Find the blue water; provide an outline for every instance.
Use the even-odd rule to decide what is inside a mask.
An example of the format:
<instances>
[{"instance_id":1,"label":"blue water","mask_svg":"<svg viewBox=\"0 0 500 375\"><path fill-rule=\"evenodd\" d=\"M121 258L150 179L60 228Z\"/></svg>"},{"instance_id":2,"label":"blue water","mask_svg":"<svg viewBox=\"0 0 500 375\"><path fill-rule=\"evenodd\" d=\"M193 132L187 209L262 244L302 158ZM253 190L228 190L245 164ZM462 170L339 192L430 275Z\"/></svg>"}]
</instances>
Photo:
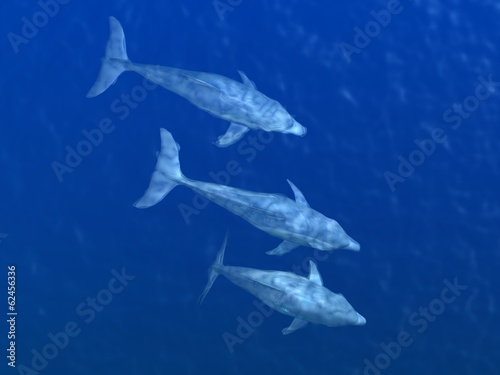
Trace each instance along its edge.
<instances>
[{"instance_id":1,"label":"blue water","mask_svg":"<svg viewBox=\"0 0 500 375\"><path fill-rule=\"evenodd\" d=\"M213 1L62 1L45 10L34 0L0 4L1 131L0 142L0 238L1 374L368 374L500 374L500 328L498 323L500 248L500 95L500 61L498 20L500 8L496 2L415 0L401 2L251 1L221 0L216 11ZM160 126L169 129L180 144L182 170L189 178L211 181L210 173L222 176L231 160L239 172L226 181L236 188L293 195L286 181L287 177L301 189L312 207L337 220L361 246L361 252L337 251L317 264L327 288L344 295L367 320L366 326L334 328L312 325L285 337L280 332L292 319L277 312L266 318L254 305L254 297L222 278L217 280L202 307L195 303L206 282L206 273L227 231L231 232L225 260L230 265L303 272L313 249L300 248L280 258L264 255L280 242L212 203L185 219L178 207L194 207L192 191L180 186L155 207L140 211L131 205L145 191L157 157ZM101 96L89 100L84 96L96 78L108 35L108 18L115 15L126 31L128 54L133 61L217 73L239 80L237 70L244 71L263 93L281 102L309 132L305 138L275 133L263 143L218 149L212 143L228 126L163 88L146 91L141 76L127 72ZM110 131L69 170L58 176L53 169L86 138L82 132L95 130L103 120ZM7 265L16 266L15 368L8 366ZM124 105L122 95L140 95L142 101ZM121 284L115 274L128 274ZM24 25L36 21L36 31Z\"/></svg>"}]
</instances>

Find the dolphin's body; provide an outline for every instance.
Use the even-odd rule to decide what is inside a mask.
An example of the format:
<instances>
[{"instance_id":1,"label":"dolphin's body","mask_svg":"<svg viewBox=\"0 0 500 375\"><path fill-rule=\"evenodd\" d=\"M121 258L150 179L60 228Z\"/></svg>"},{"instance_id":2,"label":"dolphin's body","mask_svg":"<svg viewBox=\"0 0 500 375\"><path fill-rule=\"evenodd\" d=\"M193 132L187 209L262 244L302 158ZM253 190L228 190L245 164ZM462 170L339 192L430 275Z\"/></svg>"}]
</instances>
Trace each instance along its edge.
<instances>
[{"instance_id":1,"label":"dolphin's body","mask_svg":"<svg viewBox=\"0 0 500 375\"><path fill-rule=\"evenodd\" d=\"M347 234L337 222L310 208L304 197L297 187L288 181L295 195L295 201L278 194L258 193L217 184L192 180L185 177L181 172L178 154L180 148L167 130L161 128L161 148L155 170L152 176L150 184L143 197L134 204L139 208L151 207L160 201L177 185L185 185L201 195L241 217L259 229L271 235L284 240L278 247L267 253L273 255L280 255L288 252L301 245L328 251L338 249L344 249L359 251L360 245Z\"/></svg>"},{"instance_id":2,"label":"dolphin's body","mask_svg":"<svg viewBox=\"0 0 500 375\"><path fill-rule=\"evenodd\" d=\"M216 260L209 271L209 280L200 298L200 303L203 301L219 274L223 275L233 283L255 296L265 304L277 311L295 318L289 327L282 330L283 335L289 334L304 326L309 322L334 327L352 325L362 325L366 324L366 319L354 310L342 294L337 294L324 287L321 276L314 262L309 261L310 273L308 279L293 273L276 271L260 270L250 268L227 266L223 265L224 252L227 241L227 235L224 243L217 256Z\"/></svg>"},{"instance_id":3,"label":"dolphin's body","mask_svg":"<svg viewBox=\"0 0 500 375\"><path fill-rule=\"evenodd\" d=\"M121 73L128 70L136 72L153 82L183 97L199 108L217 117L230 121L230 126L226 133L215 142L218 146L223 147L233 144L237 141L250 129L288 133L302 136L306 134L307 129L293 119L280 103L257 91L253 82L248 79L244 73L239 72L243 83L215 74L191 71L154 65L133 64L127 57L124 32L120 24L114 17L110 17L110 35L105 54L97 80L86 96L93 97L100 94L113 84Z\"/></svg>"}]
</instances>

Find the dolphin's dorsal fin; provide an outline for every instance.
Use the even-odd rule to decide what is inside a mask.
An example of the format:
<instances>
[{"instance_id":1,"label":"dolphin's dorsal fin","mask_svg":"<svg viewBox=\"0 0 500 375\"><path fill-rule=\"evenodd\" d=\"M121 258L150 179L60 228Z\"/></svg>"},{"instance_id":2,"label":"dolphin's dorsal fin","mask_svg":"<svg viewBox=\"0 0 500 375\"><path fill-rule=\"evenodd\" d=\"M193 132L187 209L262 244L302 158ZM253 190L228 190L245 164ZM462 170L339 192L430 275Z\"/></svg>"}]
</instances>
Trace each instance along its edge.
<instances>
[{"instance_id":1,"label":"dolphin's dorsal fin","mask_svg":"<svg viewBox=\"0 0 500 375\"><path fill-rule=\"evenodd\" d=\"M292 322L289 327L283 329L282 332L283 335L287 335L303 327L308 324L308 322L304 320L297 318L295 318Z\"/></svg>"},{"instance_id":2,"label":"dolphin's dorsal fin","mask_svg":"<svg viewBox=\"0 0 500 375\"><path fill-rule=\"evenodd\" d=\"M323 284L322 278L319 272L315 263L311 260L309 262L310 269L310 273L308 279L312 282L318 285L322 286Z\"/></svg>"},{"instance_id":3,"label":"dolphin's dorsal fin","mask_svg":"<svg viewBox=\"0 0 500 375\"><path fill-rule=\"evenodd\" d=\"M255 89L256 89L256 87L255 83L248 78L244 72L238 70L239 75L241 76L242 80L245 85L250 86Z\"/></svg>"},{"instance_id":4,"label":"dolphin's dorsal fin","mask_svg":"<svg viewBox=\"0 0 500 375\"><path fill-rule=\"evenodd\" d=\"M301 192L291 181L287 179L288 184L289 184L293 191L295 196L295 200L296 202L306 206L309 207L309 205L304 196Z\"/></svg>"}]
</instances>

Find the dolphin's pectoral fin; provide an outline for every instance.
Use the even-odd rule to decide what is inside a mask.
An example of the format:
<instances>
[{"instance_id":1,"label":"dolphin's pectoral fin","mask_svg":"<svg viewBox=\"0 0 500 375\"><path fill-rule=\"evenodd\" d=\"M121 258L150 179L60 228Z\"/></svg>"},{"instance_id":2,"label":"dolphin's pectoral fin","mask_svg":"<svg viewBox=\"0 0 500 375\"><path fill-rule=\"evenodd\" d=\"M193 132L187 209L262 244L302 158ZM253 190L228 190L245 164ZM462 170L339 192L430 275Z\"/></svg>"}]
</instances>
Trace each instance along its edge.
<instances>
[{"instance_id":1,"label":"dolphin's pectoral fin","mask_svg":"<svg viewBox=\"0 0 500 375\"><path fill-rule=\"evenodd\" d=\"M294 193L296 202L306 206L309 207L309 205L304 196L301 192L291 181L287 179L288 184L289 184L292 189Z\"/></svg>"},{"instance_id":2,"label":"dolphin's pectoral fin","mask_svg":"<svg viewBox=\"0 0 500 375\"><path fill-rule=\"evenodd\" d=\"M274 249L267 252L266 253L266 254L271 255L283 255L289 252L298 247L299 247L299 245L285 240L278 246Z\"/></svg>"},{"instance_id":3,"label":"dolphin's pectoral fin","mask_svg":"<svg viewBox=\"0 0 500 375\"><path fill-rule=\"evenodd\" d=\"M310 269L310 273L308 279L312 282L318 285L322 286L323 284L322 278L319 272L315 263L311 260L309 262Z\"/></svg>"},{"instance_id":4,"label":"dolphin's pectoral fin","mask_svg":"<svg viewBox=\"0 0 500 375\"><path fill-rule=\"evenodd\" d=\"M248 78L244 72L238 70L238 72L240 76L242 79L242 81L245 85L250 86L255 89L256 89L256 87L255 83Z\"/></svg>"},{"instance_id":5,"label":"dolphin's pectoral fin","mask_svg":"<svg viewBox=\"0 0 500 375\"><path fill-rule=\"evenodd\" d=\"M233 123L230 123L229 127L225 134L219 137L217 141L213 143L219 147L226 147L233 144L242 138L249 130L249 128L245 126Z\"/></svg>"},{"instance_id":6,"label":"dolphin's pectoral fin","mask_svg":"<svg viewBox=\"0 0 500 375\"><path fill-rule=\"evenodd\" d=\"M287 335L301 328L302 328L308 324L308 322L298 318L295 318L292 322L289 327L283 329L282 332L283 335Z\"/></svg>"}]
</instances>

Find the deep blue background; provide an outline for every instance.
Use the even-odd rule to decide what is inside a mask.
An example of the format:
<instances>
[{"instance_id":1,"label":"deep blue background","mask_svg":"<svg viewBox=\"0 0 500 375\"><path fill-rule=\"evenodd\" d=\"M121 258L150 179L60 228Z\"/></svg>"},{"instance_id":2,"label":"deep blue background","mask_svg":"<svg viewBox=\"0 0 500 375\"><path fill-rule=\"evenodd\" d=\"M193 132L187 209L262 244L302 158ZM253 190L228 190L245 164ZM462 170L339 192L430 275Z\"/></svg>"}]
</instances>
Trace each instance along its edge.
<instances>
[{"instance_id":1,"label":"deep blue background","mask_svg":"<svg viewBox=\"0 0 500 375\"><path fill-rule=\"evenodd\" d=\"M211 1L70 1L15 54L7 34L21 34L22 16L30 19L41 8L35 0L2 2L0 6L0 69L1 73L0 128L0 233L9 234L0 244L0 313L6 312L6 264L18 265L17 362L31 367L32 349L41 350L49 341L47 334L60 331L68 321L78 322L81 332L41 373L54 374L363 374L366 359L372 361L382 351L380 344L394 340L403 329L415 339L382 374L500 374L499 284L500 250L500 97L496 91L455 131L442 121L444 111L474 93L480 75L500 81L498 4L487 1L405 1L401 12L348 64L338 44L353 43L354 27L364 28L372 11L385 9L387 2L243 1L221 21ZM279 332L292 318L275 313L231 354L221 338L224 331L235 334L238 316L245 318L253 309L253 297L221 278L200 308L195 302L206 281L206 272L228 228L232 232L226 254L226 264L288 271L313 252L305 247L278 259L263 254L280 242L212 203L186 225L177 207L192 202L193 192L180 187L154 208L139 211L131 205L145 190L155 163L160 127L168 128L182 147L181 164L187 177L209 181L209 172L222 171L229 160L237 160L243 171L231 179L230 186L291 196L286 177L301 189L312 207L335 219L363 246L360 253L338 251L318 265L327 287L344 295L367 320L366 327L329 328L313 325L286 337ZM117 16L125 29L129 56L133 61L218 73L238 80L237 70L245 71L263 93L280 101L309 131L305 138L279 134L249 164L236 148L219 149L211 144L228 126L167 91L157 87L122 121L110 110L111 103L142 83L142 77L127 72L104 95L86 100L85 94L95 80L108 36L108 15ZM428 138L434 128L444 128L449 139L391 193L383 173L397 170L399 154L405 157L415 148L414 139ZM75 147L83 139L82 130L94 129L105 116L111 118L117 128L60 183L50 164L64 161L67 146ZM107 286L112 270L124 268L137 278L87 325L74 309ZM411 314L440 296L445 278L469 286L422 334L409 324ZM7 323L3 322L0 334L3 354L6 350ZM13 373L2 354L1 374Z\"/></svg>"}]
</instances>

